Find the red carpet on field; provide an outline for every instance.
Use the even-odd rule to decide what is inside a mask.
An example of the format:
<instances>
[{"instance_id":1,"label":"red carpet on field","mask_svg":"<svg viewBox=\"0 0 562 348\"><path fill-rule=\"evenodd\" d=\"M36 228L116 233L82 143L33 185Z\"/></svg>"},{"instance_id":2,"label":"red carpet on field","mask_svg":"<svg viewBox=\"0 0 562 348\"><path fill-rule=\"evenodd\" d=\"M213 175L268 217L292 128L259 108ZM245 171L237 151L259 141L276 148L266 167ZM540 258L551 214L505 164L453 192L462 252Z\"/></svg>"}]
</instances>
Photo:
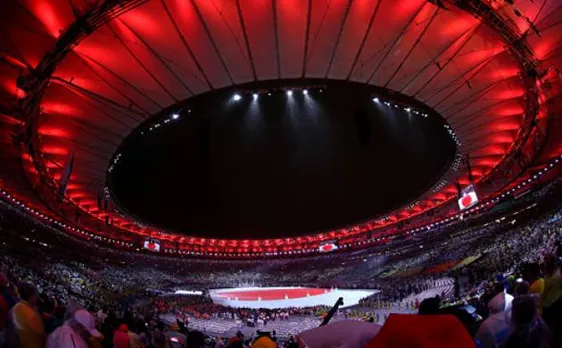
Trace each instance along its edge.
<instances>
[{"instance_id":1,"label":"red carpet on field","mask_svg":"<svg viewBox=\"0 0 562 348\"><path fill-rule=\"evenodd\" d=\"M242 301L257 301L259 297L262 300L283 300L287 294L289 299L302 298L307 297L307 295L312 296L323 294L325 293L325 289L315 288L296 288L294 289L264 289L256 290L254 289L246 291L242 290L223 292L217 295L223 298L236 298Z\"/></svg>"}]
</instances>

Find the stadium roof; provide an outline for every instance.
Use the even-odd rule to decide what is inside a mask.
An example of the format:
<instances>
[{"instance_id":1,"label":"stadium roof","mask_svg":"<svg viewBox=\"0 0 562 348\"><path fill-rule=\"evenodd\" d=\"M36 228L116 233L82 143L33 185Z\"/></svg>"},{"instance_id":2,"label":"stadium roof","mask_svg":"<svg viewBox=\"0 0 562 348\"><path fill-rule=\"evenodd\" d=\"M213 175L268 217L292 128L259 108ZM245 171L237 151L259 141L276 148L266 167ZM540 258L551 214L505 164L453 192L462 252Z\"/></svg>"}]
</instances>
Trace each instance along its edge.
<instances>
[{"instance_id":1,"label":"stadium roof","mask_svg":"<svg viewBox=\"0 0 562 348\"><path fill-rule=\"evenodd\" d=\"M507 191L562 153L560 138L560 69L562 65L562 1L520 1L513 5L500 0L438 1L414 0L121 0L5 0L2 5L0 28L0 131L2 143L0 187L35 210L103 238L130 244L147 236L162 240L165 247L197 252L252 253L315 248L320 242L332 240L363 240L398 232L404 225L420 219L430 220L452 214L456 208L457 182L463 187L473 182L484 200ZM108 169L119 159L117 149L126 137L147 120L210 90L264 81L289 79L347 80L377 86L406 95L428 106L446 120L458 142L459 156L437 184L409 205L361 224L291 239L229 240L195 238L146 226L114 208L106 184ZM57 188L69 170L68 162L74 162L64 198ZM98 203L108 198L109 209Z\"/></svg>"}]
</instances>

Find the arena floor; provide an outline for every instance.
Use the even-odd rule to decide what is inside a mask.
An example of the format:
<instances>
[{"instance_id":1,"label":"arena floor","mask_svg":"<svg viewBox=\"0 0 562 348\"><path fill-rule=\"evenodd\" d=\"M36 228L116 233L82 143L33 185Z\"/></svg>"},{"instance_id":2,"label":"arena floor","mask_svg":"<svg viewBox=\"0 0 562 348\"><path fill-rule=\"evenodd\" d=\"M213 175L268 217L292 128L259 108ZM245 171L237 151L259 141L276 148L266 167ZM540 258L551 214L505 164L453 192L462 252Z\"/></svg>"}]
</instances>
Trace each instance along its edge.
<instances>
[{"instance_id":1,"label":"arena floor","mask_svg":"<svg viewBox=\"0 0 562 348\"><path fill-rule=\"evenodd\" d=\"M271 288L249 287L247 288L239 288L217 289L210 290L210 295L215 303L238 308L274 308L307 307L321 305L332 306L340 296L345 300L343 308L356 305L360 299L378 292L377 290L358 290L336 289L309 288L303 287L275 287Z\"/></svg>"}]
</instances>

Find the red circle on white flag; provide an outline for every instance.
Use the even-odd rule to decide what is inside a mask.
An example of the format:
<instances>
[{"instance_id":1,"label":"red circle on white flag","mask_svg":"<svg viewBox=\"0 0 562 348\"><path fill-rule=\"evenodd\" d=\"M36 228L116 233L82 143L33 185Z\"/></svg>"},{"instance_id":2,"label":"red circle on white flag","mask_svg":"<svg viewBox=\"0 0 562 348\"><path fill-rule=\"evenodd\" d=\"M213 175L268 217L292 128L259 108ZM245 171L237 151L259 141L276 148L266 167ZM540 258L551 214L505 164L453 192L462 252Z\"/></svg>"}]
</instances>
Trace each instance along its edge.
<instances>
[{"instance_id":1,"label":"red circle on white flag","mask_svg":"<svg viewBox=\"0 0 562 348\"><path fill-rule=\"evenodd\" d=\"M466 195L461 199L461 203L463 207L468 207L473 201L471 195Z\"/></svg>"}]
</instances>

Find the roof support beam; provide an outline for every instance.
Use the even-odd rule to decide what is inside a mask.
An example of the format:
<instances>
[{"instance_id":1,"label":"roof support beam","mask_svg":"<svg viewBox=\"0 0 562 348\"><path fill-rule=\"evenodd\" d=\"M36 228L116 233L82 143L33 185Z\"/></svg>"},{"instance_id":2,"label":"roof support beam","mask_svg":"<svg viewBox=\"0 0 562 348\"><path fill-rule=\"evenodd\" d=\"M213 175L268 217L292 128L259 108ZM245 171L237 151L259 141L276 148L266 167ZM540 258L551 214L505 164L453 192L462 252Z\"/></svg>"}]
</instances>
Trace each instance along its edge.
<instances>
[{"instance_id":1,"label":"roof support beam","mask_svg":"<svg viewBox=\"0 0 562 348\"><path fill-rule=\"evenodd\" d=\"M425 66L418 70L418 71L400 90L401 94L428 68L432 65L436 64L438 71L443 68L440 65L437 61L444 53L452 47L464 37L470 31L476 29L469 28L458 36L455 40L453 40L428 62Z\"/></svg>"},{"instance_id":2,"label":"roof support beam","mask_svg":"<svg viewBox=\"0 0 562 348\"><path fill-rule=\"evenodd\" d=\"M304 51L302 65L302 69L301 78L305 78L306 74L307 65L308 57L309 42L310 32L311 19L312 9L312 1L314 0L308 0L307 15L306 29L304 43Z\"/></svg>"},{"instance_id":3,"label":"roof support beam","mask_svg":"<svg viewBox=\"0 0 562 348\"><path fill-rule=\"evenodd\" d=\"M445 64L441 66L441 65L438 66L438 70L415 92L411 96L415 97L428 86L432 83L435 78L439 75L441 71L445 70L445 69L456 57L464 48L472 38L474 35L476 31L474 31L457 49L450 58L446 60Z\"/></svg>"},{"instance_id":4,"label":"roof support beam","mask_svg":"<svg viewBox=\"0 0 562 348\"><path fill-rule=\"evenodd\" d=\"M240 3L240 0L236 0L236 4L240 25L241 26L244 38L246 50L252 71L253 78L255 82L258 80L252 52L250 45L243 14Z\"/></svg>"},{"instance_id":5,"label":"roof support beam","mask_svg":"<svg viewBox=\"0 0 562 348\"><path fill-rule=\"evenodd\" d=\"M377 0L377 4L376 4L371 16L369 22L358 50L354 58L352 65L346 78L346 80L349 80L354 71L356 66L365 46L370 33L375 21L378 12L380 7L383 0Z\"/></svg>"},{"instance_id":6,"label":"roof support beam","mask_svg":"<svg viewBox=\"0 0 562 348\"><path fill-rule=\"evenodd\" d=\"M196 0L191 0L192 5L211 43L216 53L220 60L221 64L229 79L232 85L236 84L231 73L228 68L226 62L219 49L217 44L212 35L209 28L200 11L195 1Z\"/></svg>"},{"instance_id":7,"label":"roof support beam","mask_svg":"<svg viewBox=\"0 0 562 348\"><path fill-rule=\"evenodd\" d=\"M351 7L353 3L353 0L348 0L348 2L344 15L336 40L332 54L330 58L328 67L326 73L325 78L327 79L328 78L331 71L332 65L336 55L339 45L347 20Z\"/></svg>"},{"instance_id":8,"label":"roof support beam","mask_svg":"<svg viewBox=\"0 0 562 348\"><path fill-rule=\"evenodd\" d=\"M132 28L127 24L123 21L119 21L134 34L137 39L144 44L152 54L180 84L188 91L190 95L194 95L192 90L177 74L165 61L146 40Z\"/></svg>"},{"instance_id":9,"label":"roof support beam","mask_svg":"<svg viewBox=\"0 0 562 348\"><path fill-rule=\"evenodd\" d=\"M176 104L179 100L175 96L158 78L142 61L132 50L124 41L117 32L113 29L111 25L107 25L117 40L122 46L131 56L139 65L152 79Z\"/></svg>"},{"instance_id":10,"label":"roof support beam","mask_svg":"<svg viewBox=\"0 0 562 348\"><path fill-rule=\"evenodd\" d=\"M389 85L392 80L400 70L409 58L415 49L421 41L421 40L435 19L438 15L440 13L439 8L436 8L433 15L431 17L427 24L422 31L412 46L411 46L403 60L401 62L388 79L384 85L385 89Z\"/></svg>"},{"instance_id":11,"label":"roof support beam","mask_svg":"<svg viewBox=\"0 0 562 348\"><path fill-rule=\"evenodd\" d=\"M393 50L396 45L411 25L427 3L423 3L418 9L408 22L402 29L397 37L393 41L390 46L386 51L384 55L370 75L366 82L366 83L370 83L386 59L390 54Z\"/></svg>"},{"instance_id":12,"label":"roof support beam","mask_svg":"<svg viewBox=\"0 0 562 348\"><path fill-rule=\"evenodd\" d=\"M274 36L276 51L277 71L277 75L278 79L281 79L281 62L279 44L279 35L277 9L277 0L272 0L272 6L274 30Z\"/></svg>"},{"instance_id":13,"label":"roof support beam","mask_svg":"<svg viewBox=\"0 0 562 348\"><path fill-rule=\"evenodd\" d=\"M194 53L187 42L176 21L173 17L167 5L165 0L161 0L162 4L167 15L169 19L173 25L177 34L182 42L182 43L188 54L193 61L206 83L209 89L213 90L214 88L212 84L207 76L204 71L200 63L197 59Z\"/></svg>"},{"instance_id":14,"label":"roof support beam","mask_svg":"<svg viewBox=\"0 0 562 348\"><path fill-rule=\"evenodd\" d=\"M92 65L93 64L98 66L120 81L125 85L137 92L140 95L151 102L157 107L161 109L165 107L152 98L139 88L128 81L128 80L116 73L114 71L98 61L87 56L83 55L83 62L87 65L93 70L95 70ZM146 115L148 116L151 114L149 113Z\"/></svg>"}]
</instances>

